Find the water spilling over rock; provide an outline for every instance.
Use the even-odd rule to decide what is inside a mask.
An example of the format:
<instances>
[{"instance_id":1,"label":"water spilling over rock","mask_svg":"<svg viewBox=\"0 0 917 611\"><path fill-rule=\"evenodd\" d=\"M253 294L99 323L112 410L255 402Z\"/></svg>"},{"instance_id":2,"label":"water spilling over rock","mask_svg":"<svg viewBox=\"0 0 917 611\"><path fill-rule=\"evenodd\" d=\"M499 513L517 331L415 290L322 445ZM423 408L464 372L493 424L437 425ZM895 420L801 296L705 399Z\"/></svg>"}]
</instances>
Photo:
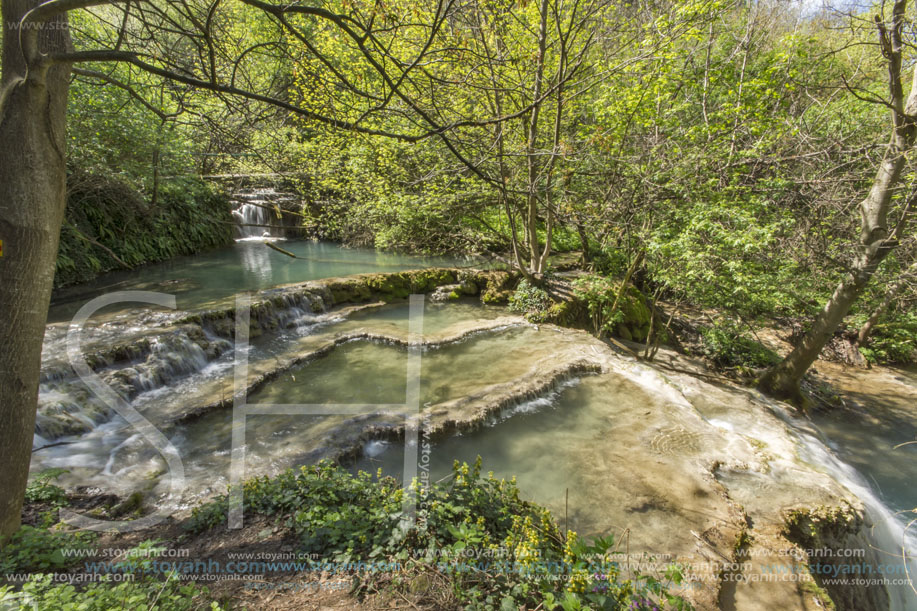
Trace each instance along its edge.
<instances>
[{"instance_id":1,"label":"water spilling over rock","mask_svg":"<svg viewBox=\"0 0 917 611\"><path fill-rule=\"evenodd\" d=\"M291 193L279 192L272 188L245 188L234 192L231 199L234 205L232 213L237 223L237 239L242 240L272 239L285 238L287 234L295 231L295 221L301 213L302 203L298 196Z\"/></svg>"}]
</instances>

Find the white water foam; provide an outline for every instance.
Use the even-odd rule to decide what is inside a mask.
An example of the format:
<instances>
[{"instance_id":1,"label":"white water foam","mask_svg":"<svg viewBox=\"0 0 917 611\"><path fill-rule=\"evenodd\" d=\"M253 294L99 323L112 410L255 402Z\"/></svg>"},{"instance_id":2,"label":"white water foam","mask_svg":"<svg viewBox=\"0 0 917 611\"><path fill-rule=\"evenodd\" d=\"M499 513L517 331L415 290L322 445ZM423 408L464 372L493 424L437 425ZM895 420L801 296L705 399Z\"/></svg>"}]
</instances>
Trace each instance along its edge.
<instances>
[{"instance_id":1,"label":"white water foam","mask_svg":"<svg viewBox=\"0 0 917 611\"><path fill-rule=\"evenodd\" d=\"M913 528L907 531L907 524L901 516L897 516L879 497L861 473L838 457L821 438L820 432L811 429L808 425L792 415L781 405L762 396L762 400L767 402L776 415L784 421L797 440L801 449L801 458L810 464L821 469L849 490L862 501L873 526L869 533L869 539L878 552L881 562L886 565L899 565L907 570L907 574L874 575L870 577L877 578L886 577L890 580L909 578L912 584L917 573L917 535ZM917 609L917 595L912 586L888 584L886 588L889 594L891 611L907 611Z\"/></svg>"}]
</instances>

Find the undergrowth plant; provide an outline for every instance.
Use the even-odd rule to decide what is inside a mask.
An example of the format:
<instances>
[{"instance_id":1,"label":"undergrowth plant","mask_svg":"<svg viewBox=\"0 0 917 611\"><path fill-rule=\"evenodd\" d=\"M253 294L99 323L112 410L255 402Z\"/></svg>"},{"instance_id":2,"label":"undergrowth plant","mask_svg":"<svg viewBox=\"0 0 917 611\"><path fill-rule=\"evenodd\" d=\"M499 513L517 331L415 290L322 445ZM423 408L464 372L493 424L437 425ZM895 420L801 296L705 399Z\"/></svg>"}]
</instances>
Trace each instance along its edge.
<instances>
[{"instance_id":1,"label":"undergrowth plant","mask_svg":"<svg viewBox=\"0 0 917 611\"><path fill-rule=\"evenodd\" d=\"M91 583L81 588L65 583L55 583L51 574L38 573L18 589L11 586L0 586L0 608L41 611L47 610L64 611L111 611L116 609L126 611L196 611L206 609L217 611L223 608L216 602L208 600L208 590L191 583L183 583L174 573L163 580L145 579L114 584L105 581Z\"/></svg>"},{"instance_id":2,"label":"undergrowth plant","mask_svg":"<svg viewBox=\"0 0 917 611\"><path fill-rule=\"evenodd\" d=\"M68 473L67 469L55 468L44 470L33 476L27 485L25 493L25 503L46 503L56 507L60 507L67 504L67 498L64 489L50 482L55 480L62 475Z\"/></svg>"},{"instance_id":3,"label":"undergrowth plant","mask_svg":"<svg viewBox=\"0 0 917 611\"><path fill-rule=\"evenodd\" d=\"M547 292L543 289L534 285L526 279L522 279L519 283L515 291L509 299L509 303L508 307L512 311L536 317L543 314L554 304Z\"/></svg>"},{"instance_id":4,"label":"undergrowth plant","mask_svg":"<svg viewBox=\"0 0 917 611\"><path fill-rule=\"evenodd\" d=\"M878 324L866 346L859 347L860 351L869 362L875 364L904 364L913 362L917 355L917 313L908 312L895 315L892 321L888 321Z\"/></svg>"},{"instance_id":5,"label":"undergrowth plant","mask_svg":"<svg viewBox=\"0 0 917 611\"><path fill-rule=\"evenodd\" d=\"M146 540L126 552L126 560L117 563L117 570L112 574L101 574L88 583L74 585L70 580L55 579L55 575L65 574L90 557L97 537L93 532L59 530L59 525L53 528L24 525L4 543L0 557L0 576L17 581L27 574L29 578L18 585L0 585L0 609L75 611L110 611L114 609L136 611L188 611L204 609L220 610L220 605L210 600L208 590L181 580L176 573L161 575L150 571L151 559L156 557L159 541Z\"/></svg>"},{"instance_id":6,"label":"undergrowth plant","mask_svg":"<svg viewBox=\"0 0 917 611\"><path fill-rule=\"evenodd\" d=\"M624 314L618 306L617 299L620 284L610 277L597 274L590 274L577 280L574 284L575 293L577 297L585 303L592 323L593 331L597 336L614 332L616 325L624 320Z\"/></svg>"},{"instance_id":7,"label":"undergrowth plant","mask_svg":"<svg viewBox=\"0 0 917 611\"><path fill-rule=\"evenodd\" d=\"M450 592L454 601L469 609L511 609L526 608L565 609L691 609L687 601L670 593L669 588L681 582L681 574L674 566L664 575L629 574L607 557L615 549L612 537L588 541L561 531L548 510L521 499L516 482L481 474L481 458L473 466L455 461L450 478L423 488L417 481L407 492L393 478L359 472L355 475L328 461L287 471L276 478L259 477L243 484L244 511L268 515L285 524L299 540L300 551L325 563L382 563L391 570L359 576L356 594L385 587L413 592L413 585L420 576ZM186 527L197 534L224 522L228 509L227 495L195 509ZM405 524L404 495L415 496L419 510L414 525Z\"/></svg>"},{"instance_id":8,"label":"undergrowth plant","mask_svg":"<svg viewBox=\"0 0 917 611\"><path fill-rule=\"evenodd\" d=\"M779 356L773 351L768 349L752 338L746 328L731 320L722 319L715 322L710 326L701 329L701 335L703 342L703 354L717 366L723 368L751 369L764 368L779 362Z\"/></svg>"},{"instance_id":9,"label":"undergrowth plant","mask_svg":"<svg viewBox=\"0 0 917 611\"><path fill-rule=\"evenodd\" d=\"M0 575L16 573L65 569L80 560L80 554L65 554L63 550L88 550L96 538L95 533L83 531L68 531L24 525L6 540L0 554Z\"/></svg>"}]
</instances>

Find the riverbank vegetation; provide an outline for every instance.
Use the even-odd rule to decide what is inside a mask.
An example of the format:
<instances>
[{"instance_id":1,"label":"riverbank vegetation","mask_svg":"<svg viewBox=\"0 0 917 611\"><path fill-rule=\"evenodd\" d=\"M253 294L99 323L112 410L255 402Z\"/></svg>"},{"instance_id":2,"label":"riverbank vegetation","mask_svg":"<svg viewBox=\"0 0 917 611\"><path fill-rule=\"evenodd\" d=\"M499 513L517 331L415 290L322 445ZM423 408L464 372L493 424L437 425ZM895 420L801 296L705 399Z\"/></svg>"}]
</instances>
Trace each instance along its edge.
<instances>
[{"instance_id":1,"label":"riverbank vegetation","mask_svg":"<svg viewBox=\"0 0 917 611\"><path fill-rule=\"evenodd\" d=\"M583 251L583 265L601 274L622 277L635 262L635 284L648 295L718 310L747 322L775 316L802 322L816 316L855 260L859 218L851 211L872 183L888 139L888 74L871 9L856 15L808 11L782 3L688 2L662 7L618 7L598 0L582 4L528 3L519 7L490 2L462 8L431 38L393 36L389 56L418 57L431 39L444 49L402 92L381 71L365 69L358 40L339 36L334 21L315 20L307 38L271 50L266 37L271 19L252 8L222 17L225 33L253 47L246 63L232 66L228 48L214 57L216 72L233 69L281 99L389 134L416 131L419 112L452 129L418 141L344 129L245 98L227 106L209 92L165 85L140 69L120 65L101 76L87 69L77 72L71 92L71 163L98 177L112 167L155 208L163 176L220 173L279 173L295 184L305 201L303 225L310 234L351 244L429 253L498 252L525 272L542 273L552 251ZM850 336L869 326L856 345L871 362L908 362L914 354L914 240L904 231L842 323ZM98 225L67 221L58 269L63 282L114 260L81 238L80 233L105 244L115 216L101 206ZM225 215L180 182L167 193L185 190L188 206L156 217L163 226L175 226L183 214L192 249L226 240ZM121 249L108 245L127 265L182 251L177 246L123 238ZM903 227L909 208L909 168L892 192L886 227ZM75 22L84 44L105 34L105 13L80 14ZM384 112L367 115L366 99L387 95L404 98ZM400 25L411 11L394 3L379 18ZM436 22L432 6L412 9L420 21ZM90 211L97 207L84 200L71 208ZM239 31L250 20L266 30Z\"/></svg>"},{"instance_id":2,"label":"riverbank vegetation","mask_svg":"<svg viewBox=\"0 0 917 611\"><path fill-rule=\"evenodd\" d=\"M244 485L244 514L262 532L281 532L284 542L295 543L301 562L238 562L240 573L267 586L281 586L292 578L337 578L360 605L369 597L385 597L425 609L583 609L692 609L684 599L668 591L682 584L681 569L673 563L660 575L635 572L612 559L622 552L611 537L588 541L560 528L548 510L521 499L516 483L481 474L481 458L473 465L456 463L447 480L405 491L394 478L360 472L355 475L329 461L285 472L275 478L253 478ZM178 610L243 608L220 593L220 581L209 588L194 579L199 567L229 566L225 549L215 558L196 557L176 562L158 560L171 545L193 549L195 537L221 539L231 534L225 528L228 506L227 496L194 508L191 517L174 526L165 525L137 534L145 538L114 560L100 554L98 534L68 530L57 519L56 509L70 505L65 493L51 482L53 473L34 481L27 509L35 516L36 525L26 525L7 542L0 568L5 575L34 573L20 588L0 586L0 603L28 607L101 611L113 608ZM77 577L86 565L107 567L112 582L81 584L80 589L65 580L54 581L48 571ZM405 503L412 496L415 525L406 527ZM103 504L93 510L100 516L112 510ZM296 588L276 587L277 591L297 595ZM104 542L109 545L122 543L115 535ZM232 537L245 540L245 532L232 531Z\"/></svg>"},{"instance_id":3,"label":"riverbank vegetation","mask_svg":"<svg viewBox=\"0 0 917 611\"><path fill-rule=\"evenodd\" d=\"M233 236L230 205L222 189L198 177L209 173L218 154L211 151L213 136L208 119L184 109L185 97L172 95L164 85L128 74L124 83L112 74L78 71L73 76L68 103L67 176L67 203L55 273L55 288L90 280L100 273L137 266L228 244ZM87 36L99 35L101 24L84 14L76 14L72 24Z\"/></svg>"},{"instance_id":4,"label":"riverbank vegetation","mask_svg":"<svg viewBox=\"0 0 917 611\"><path fill-rule=\"evenodd\" d=\"M68 177L68 201L66 217L62 228L55 277L55 287L61 287L91 280L101 273L121 269L132 269L143 264L166 260L175 256L191 254L230 243L233 234L229 205L224 195L206 183L193 179L183 179L160 186L155 203L127 184L107 177L73 171Z\"/></svg>"}]
</instances>

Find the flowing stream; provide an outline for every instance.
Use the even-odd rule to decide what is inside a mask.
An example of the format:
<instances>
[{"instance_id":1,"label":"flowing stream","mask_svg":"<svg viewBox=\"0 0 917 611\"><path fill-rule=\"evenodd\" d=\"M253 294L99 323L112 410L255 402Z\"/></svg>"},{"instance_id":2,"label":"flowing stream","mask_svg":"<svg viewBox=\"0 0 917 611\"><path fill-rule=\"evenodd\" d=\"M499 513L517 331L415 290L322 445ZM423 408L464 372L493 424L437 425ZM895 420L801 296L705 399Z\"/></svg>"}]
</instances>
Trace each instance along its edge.
<instances>
[{"instance_id":1,"label":"flowing stream","mask_svg":"<svg viewBox=\"0 0 917 611\"><path fill-rule=\"evenodd\" d=\"M424 416L441 428L431 446L409 448L435 481L448 475L454 459L471 462L480 454L485 468L500 477L516 476L524 495L549 507L564 527L589 535L614 534L632 550L699 559L713 557L703 544L720 554L731 549L744 520L732 501L742 503L754 523L798 501L801 489L815 502L833 503L851 493L860 499L876 526L871 543L900 559L902 541L910 554L917 552L915 537L904 532L914 506L914 444L891 448L915 439L917 376L913 371L875 378L871 388L856 380L860 402L879 414L859 422L848 415L820 414L806 422L749 390L708 383L627 360L581 332L532 325L502 309L469 299L456 303L425 303L420 393ZM175 322L163 313L115 310L100 317L88 334L93 347L137 337L141 349L128 368L101 367L100 375L127 395L131 405L162 430L178 450L184 465L187 486L181 498L168 498L169 476L165 461L129 424L99 404L55 358L64 352L64 321L89 298L113 290L156 290L177 294L180 309L200 308L242 291L320 278L468 262L398 256L304 241L283 244L305 260L293 260L250 240L224 250L110 276L63 296L54 304L45 345L45 365L32 471L56 467L69 469L62 482L124 494L141 488L149 503L184 509L226 489L229 477L232 407L212 405L232 395L233 353L232 344L205 327L202 337L180 329L167 337L148 335L150 327ZM248 357L256 374L270 374L248 397L248 403L400 403L406 392L408 305L399 303L379 307L326 309L289 306L277 331L254 338ZM400 476L406 450L396 436L366 434L404 421L382 411L366 415L250 416L246 423L246 476L276 473L285 468L343 454L341 450L357 444L353 468ZM906 587L890 588L892 609L917 609L917 599ZM567 366L549 386L531 386L558 362ZM590 359L593 368L574 367L576 359Z\"/></svg>"}]
</instances>

